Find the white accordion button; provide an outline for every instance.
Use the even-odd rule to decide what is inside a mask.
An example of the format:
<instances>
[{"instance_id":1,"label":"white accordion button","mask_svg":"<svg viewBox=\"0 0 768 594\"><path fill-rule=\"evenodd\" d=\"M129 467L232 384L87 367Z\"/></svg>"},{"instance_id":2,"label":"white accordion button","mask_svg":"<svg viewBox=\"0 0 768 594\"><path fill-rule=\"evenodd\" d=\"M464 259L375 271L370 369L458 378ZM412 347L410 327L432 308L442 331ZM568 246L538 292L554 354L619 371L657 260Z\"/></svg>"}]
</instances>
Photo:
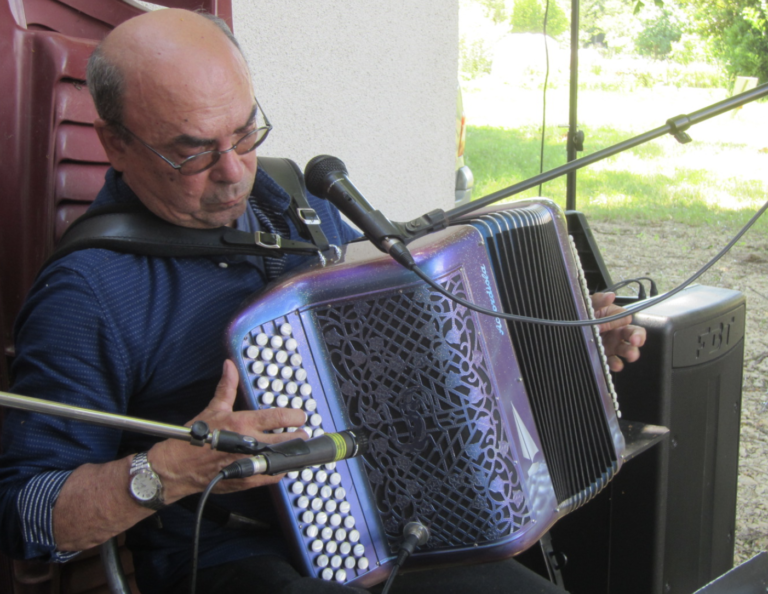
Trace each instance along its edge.
<instances>
[{"instance_id":1,"label":"white accordion button","mask_svg":"<svg viewBox=\"0 0 768 594\"><path fill-rule=\"evenodd\" d=\"M329 471L333 471L336 467L337 462L331 462L324 465L324 468Z\"/></svg>"},{"instance_id":2,"label":"white accordion button","mask_svg":"<svg viewBox=\"0 0 768 594\"><path fill-rule=\"evenodd\" d=\"M307 496L303 495L298 498L297 502L297 506L302 509L304 509L308 508L309 504L309 499Z\"/></svg>"},{"instance_id":3,"label":"white accordion button","mask_svg":"<svg viewBox=\"0 0 768 594\"><path fill-rule=\"evenodd\" d=\"M294 351L297 349L298 345L296 340L292 338L288 338L285 342L284 346L286 350L290 351Z\"/></svg>"},{"instance_id":4,"label":"white accordion button","mask_svg":"<svg viewBox=\"0 0 768 594\"><path fill-rule=\"evenodd\" d=\"M251 371L256 375L260 375L264 372L265 368L264 362L260 361L254 361L251 366Z\"/></svg>"},{"instance_id":5,"label":"white accordion button","mask_svg":"<svg viewBox=\"0 0 768 594\"><path fill-rule=\"evenodd\" d=\"M262 346L266 346L269 342L269 337L264 333L260 333L255 337L255 341L257 345Z\"/></svg>"},{"instance_id":6,"label":"white accordion button","mask_svg":"<svg viewBox=\"0 0 768 594\"><path fill-rule=\"evenodd\" d=\"M306 535L311 538L316 538L319 532L317 526L313 525L309 525L306 530Z\"/></svg>"},{"instance_id":7,"label":"white accordion button","mask_svg":"<svg viewBox=\"0 0 768 594\"><path fill-rule=\"evenodd\" d=\"M313 483L312 483L308 485L306 490L307 494L314 497L314 496L318 494L319 488L317 484Z\"/></svg>"},{"instance_id":8,"label":"white accordion button","mask_svg":"<svg viewBox=\"0 0 768 594\"><path fill-rule=\"evenodd\" d=\"M262 404L267 405L265 406L270 406L274 403L275 399L274 394L271 392L266 392L262 395L261 400Z\"/></svg>"},{"instance_id":9,"label":"white accordion button","mask_svg":"<svg viewBox=\"0 0 768 594\"><path fill-rule=\"evenodd\" d=\"M284 342L282 337L278 335L275 335L270 339L270 343L269 343L272 348L276 350L281 348L282 347Z\"/></svg>"},{"instance_id":10,"label":"white accordion button","mask_svg":"<svg viewBox=\"0 0 768 594\"><path fill-rule=\"evenodd\" d=\"M274 379L271 383L271 389L275 392L280 392L282 391L284 386L284 382L282 380L278 378L279 379Z\"/></svg>"},{"instance_id":11,"label":"white accordion button","mask_svg":"<svg viewBox=\"0 0 768 594\"><path fill-rule=\"evenodd\" d=\"M250 358L251 359L255 359L258 357L259 351L258 347L252 345L247 347L246 352L246 357Z\"/></svg>"},{"instance_id":12,"label":"white accordion button","mask_svg":"<svg viewBox=\"0 0 768 594\"><path fill-rule=\"evenodd\" d=\"M330 554L336 553L338 546L336 542L331 540L326 543L325 548L326 552ZM333 565L333 561L332 559L332 563Z\"/></svg>"},{"instance_id":13,"label":"white accordion button","mask_svg":"<svg viewBox=\"0 0 768 594\"><path fill-rule=\"evenodd\" d=\"M338 555L333 555L333 556L330 561L330 566L334 568L335 569L339 568L342 564L342 558Z\"/></svg>"},{"instance_id":14,"label":"white accordion button","mask_svg":"<svg viewBox=\"0 0 768 594\"><path fill-rule=\"evenodd\" d=\"M344 518L344 525L347 529L351 529L354 528L356 521L354 517L355 516L348 516Z\"/></svg>"},{"instance_id":15,"label":"white accordion button","mask_svg":"<svg viewBox=\"0 0 768 594\"><path fill-rule=\"evenodd\" d=\"M345 501L341 501L339 504L339 511L343 514L348 514L351 508L351 506L349 502Z\"/></svg>"},{"instance_id":16,"label":"white accordion button","mask_svg":"<svg viewBox=\"0 0 768 594\"><path fill-rule=\"evenodd\" d=\"M295 382L291 381L287 381L285 385L285 392L290 395L295 395L298 391L298 386ZM283 369L291 369L287 367Z\"/></svg>"},{"instance_id":17,"label":"white accordion button","mask_svg":"<svg viewBox=\"0 0 768 594\"><path fill-rule=\"evenodd\" d=\"M282 368L280 372L282 379L287 380L291 379L293 375L293 369L290 367L286 366Z\"/></svg>"},{"instance_id":18,"label":"white accordion button","mask_svg":"<svg viewBox=\"0 0 768 594\"><path fill-rule=\"evenodd\" d=\"M346 557L344 561L344 564L347 569L354 569L356 565L356 561L354 557Z\"/></svg>"},{"instance_id":19,"label":"white accordion button","mask_svg":"<svg viewBox=\"0 0 768 594\"><path fill-rule=\"evenodd\" d=\"M317 407L317 403L314 399L310 398L311 399L306 400L304 406L305 410L309 412L313 412L315 411Z\"/></svg>"},{"instance_id":20,"label":"white accordion button","mask_svg":"<svg viewBox=\"0 0 768 594\"><path fill-rule=\"evenodd\" d=\"M300 367L303 361L303 360L300 354L296 353L292 355L291 354L290 361L291 365L295 367ZM306 379L306 371L302 370L297 370L297 374L300 371L304 371L304 379Z\"/></svg>"},{"instance_id":21,"label":"white accordion button","mask_svg":"<svg viewBox=\"0 0 768 594\"><path fill-rule=\"evenodd\" d=\"M327 522L328 518L327 513L320 511L315 517L316 524L323 525Z\"/></svg>"},{"instance_id":22,"label":"white accordion button","mask_svg":"<svg viewBox=\"0 0 768 594\"><path fill-rule=\"evenodd\" d=\"M315 480L319 483L324 483L327 479L327 472L323 470L318 470L316 474L315 475Z\"/></svg>"},{"instance_id":23,"label":"white accordion button","mask_svg":"<svg viewBox=\"0 0 768 594\"><path fill-rule=\"evenodd\" d=\"M352 550L355 557L360 557L364 554L365 550L365 549L364 545L360 544L355 544Z\"/></svg>"},{"instance_id":24,"label":"white accordion button","mask_svg":"<svg viewBox=\"0 0 768 594\"><path fill-rule=\"evenodd\" d=\"M352 545L348 542L342 542L339 547L339 552L343 555L349 555L352 549Z\"/></svg>"},{"instance_id":25,"label":"white accordion button","mask_svg":"<svg viewBox=\"0 0 768 594\"><path fill-rule=\"evenodd\" d=\"M332 494L332 489L331 487L327 485L323 485L321 489L320 490L320 496L325 499L329 498Z\"/></svg>"},{"instance_id":26,"label":"white accordion button","mask_svg":"<svg viewBox=\"0 0 768 594\"><path fill-rule=\"evenodd\" d=\"M334 497L337 501L340 501L344 499L346 495L346 490L342 487L337 487L333 493Z\"/></svg>"},{"instance_id":27,"label":"white accordion button","mask_svg":"<svg viewBox=\"0 0 768 594\"><path fill-rule=\"evenodd\" d=\"M338 473L334 472L330 477L330 483L335 486L335 485L339 485L341 482L341 475Z\"/></svg>"},{"instance_id":28,"label":"white accordion button","mask_svg":"<svg viewBox=\"0 0 768 594\"><path fill-rule=\"evenodd\" d=\"M290 403L291 408L297 409L301 409L303 405L303 400L299 397L295 397L291 398Z\"/></svg>"},{"instance_id":29,"label":"white accordion button","mask_svg":"<svg viewBox=\"0 0 768 594\"><path fill-rule=\"evenodd\" d=\"M291 486L291 490L294 494L299 495L303 493L304 487L302 483L298 481L295 481Z\"/></svg>"},{"instance_id":30,"label":"white accordion button","mask_svg":"<svg viewBox=\"0 0 768 594\"><path fill-rule=\"evenodd\" d=\"M278 363L283 364L287 362L289 357L285 350L280 350L275 352L275 359Z\"/></svg>"},{"instance_id":31,"label":"white accordion button","mask_svg":"<svg viewBox=\"0 0 768 594\"><path fill-rule=\"evenodd\" d=\"M318 511L322 510L323 506L323 500L319 498L314 498L311 502L311 507L314 511Z\"/></svg>"},{"instance_id":32,"label":"white accordion button","mask_svg":"<svg viewBox=\"0 0 768 594\"><path fill-rule=\"evenodd\" d=\"M313 477L313 473L311 469L307 468L306 468L301 471L300 475L302 480L306 482L309 482Z\"/></svg>"},{"instance_id":33,"label":"white accordion button","mask_svg":"<svg viewBox=\"0 0 768 594\"><path fill-rule=\"evenodd\" d=\"M308 524L312 523L314 519L314 515L313 512L309 511L305 511L302 515L302 520L303 522Z\"/></svg>"},{"instance_id":34,"label":"white accordion button","mask_svg":"<svg viewBox=\"0 0 768 594\"><path fill-rule=\"evenodd\" d=\"M287 322L280 325L279 330L280 334L285 337L288 337L292 335L292 326L288 323Z\"/></svg>"},{"instance_id":35,"label":"white accordion button","mask_svg":"<svg viewBox=\"0 0 768 594\"><path fill-rule=\"evenodd\" d=\"M332 526L337 527L341 525L342 520L341 515L337 513L333 513L330 517L330 523Z\"/></svg>"},{"instance_id":36,"label":"white accordion button","mask_svg":"<svg viewBox=\"0 0 768 594\"><path fill-rule=\"evenodd\" d=\"M269 348L264 348L261 352L261 357L263 361L267 361L267 362L272 360L274 356L274 352Z\"/></svg>"},{"instance_id":37,"label":"white accordion button","mask_svg":"<svg viewBox=\"0 0 768 594\"><path fill-rule=\"evenodd\" d=\"M333 500L329 500L325 502L325 511L331 514L336 511L337 505L337 503Z\"/></svg>"},{"instance_id":38,"label":"white accordion button","mask_svg":"<svg viewBox=\"0 0 768 594\"><path fill-rule=\"evenodd\" d=\"M277 376L279 372L279 366L273 363L270 363L266 368L266 374L271 377L273 377Z\"/></svg>"},{"instance_id":39,"label":"white accordion button","mask_svg":"<svg viewBox=\"0 0 768 594\"><path fill-rule=\"evenodd\" d=\"M328 540L332 538L333 536L333 529L329 527L326 527L322 529L321 534L321 538L324 540Z\"/></svg>"},{"instance_id":40,"label":"white accordion button","mask_svg":"<svg viewBox=\"0 0 768 594\"><path fill-rule=\"evenodd\" d=\"M335 531L334 536L337 541L343 541L345 540L347 535L346 530L342 529L344 528L340 528Z\"/></svg>"},{"instance_id":41,"label":"white accordion button","mask_svg":"<svg viewBox=\"0 0 768 594\"><path fill-rule=\"evenodd\" d=\"M332 580L334 575L334 571L331 568L327 567L322 571L321 576L321 578L328 581Z\"/></svg>"},{"instance_id":42,"label":"white accordion button","mask_svg":"<svg viewBox=\"0 0 768 594\"><path fill-rule=\"evenodd\" d=\"M349 541L353 543L357 543L360 539L360 534L358 530L354 529L349 532Z\"/></svg>"},{"instance_id":43,"label":"white accordion button","mask_svg":"<svg viewBox=\"0 0 768 594\"><path fill-rule=\"evenodd\" d=\"M318 437L325 434L325 431L321 428L316 428L313 433L313 437Z\"/></svg>"},{"instance_id":44,"label":"white accordion button","mask_svg":"<svg viewBox=\"0 0 768 594\"><path fill-rule=\"evenodd\" d=\"M361 557L358 561L358 568L361 570L365 570L368 568L369 564L368 559L365 557Z\"/></svg>"},{"instance_id":45,"label":"white accordion button","mask_svg":"<svg viewBox=\"0 0 768 594\"><path fill-rule=\"evenodd\" d=\"M328 566L330 561L328 556L324 554L322 554L317 558L316 562L319 567L323 568Z\"/></svg>"},{"instance_id":46,"label":"white accordion button","mask_svg":"<svg viewBox=\"0 0 768 594\"><path fill-rule=\"evenodd\" d=\"M289 479L295 479L299 477L299 472L297 471L292 471L286 474Z\"/></svg>"},{"instance_id":47,"label":"white accordion button","mask_svg":"<svg viewBox=\"0 0 768 594\"><path fill-rule=\"evenodd\" d=\"M336 573L335 575L336 581L342 583L346 581L347 575L345 570L343 569L339 569Z\"/></svg>"},{"instance_id":48,"label":"white accordion button","mask_svg":"<svg viewBox=\"0 0 768 594\"><path fill-rule=\"evenodd\" d=\"M256 381L256 385L259 389L263 390L267 390L270 386L270 382L268 378L264 376L260 376Z\"/></svg>"},{"instance_id":49,"label":"white accordion button","mask_svg":"<svg viewBox=\"0 0 768 594\"><path fill-rule=\"evenodd\" d=\"M309 423L314 427L318 427L320 426L322 422L322 418L320 414L314 414L310 416Z\"/></svg>"},{"instance_id":50,"label":"white accordion button","mask_svg":"<svg viewBox=\"0 0 768 594\"><path fill-rule=\"evenodd\" d=\"M276 399L276 405L281 408L284 408L288 405L289 401L288 396L287 396L283 394L279 394Z\"/></svg>"},{"instance_id":51,"label":"white accordion button","mask_svg":"<svg viewBox=\"0 0 768 594\"><path fill-rule=\"evenodd\" d=\"M312 551L317 553L323 550L324 547L324 543L320 540L318 539L311 541L310 548Z\"/></svg>"},{"instance_id":52,"label":"white accordion button","mask_svg":"<svg viewBox=\"0 0 768 594\"><path fill-rule=\"evenodd\" d=\"M310 384L304 384L300 385L300 391L301 395L306 397L310 396L312 392L312 388ZM297 375L298 377L298 373L297 371Z\"/></svg>"}]
</instances>

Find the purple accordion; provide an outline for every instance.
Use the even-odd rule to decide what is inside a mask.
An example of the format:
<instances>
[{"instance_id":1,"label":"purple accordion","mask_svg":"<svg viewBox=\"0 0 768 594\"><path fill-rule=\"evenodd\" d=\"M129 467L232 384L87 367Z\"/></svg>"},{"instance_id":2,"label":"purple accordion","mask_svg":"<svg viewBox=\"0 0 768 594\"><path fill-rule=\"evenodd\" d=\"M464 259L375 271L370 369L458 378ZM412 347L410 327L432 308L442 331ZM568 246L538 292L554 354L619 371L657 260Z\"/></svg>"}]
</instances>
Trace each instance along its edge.
<instances>
[{"instance_id":1,"label":"purple accordion","mask_svg":"<svg viewBox=\"0 0 768 594\"><path fill-rule=\"evenodd\" d=\"M361 457L290 473L274 490L285 533L295 542L296 561L307 575L366 587L381 581L390 573L406 523L416 521L430 528L430 540L409 559L409 566L481 561L513 556L531 546L560 518L596 495L621 467L624 440L618 425L616 400L597 328L509 322L471 311L430 289L424 282L367 243L347 245L340 260L328 265L312 264L269 286L239 313L228 328L229 352L238 365L245 402L250 408L293 407L305 410L309 435L360 428L370 435L369 452ZM415 241L409 246L420 268L450 292L491 310L558 320L587 319L593 315L581 269L560 208L548 200L531 200L486 210L463 223Z\"/></svg>"}]
</instances>

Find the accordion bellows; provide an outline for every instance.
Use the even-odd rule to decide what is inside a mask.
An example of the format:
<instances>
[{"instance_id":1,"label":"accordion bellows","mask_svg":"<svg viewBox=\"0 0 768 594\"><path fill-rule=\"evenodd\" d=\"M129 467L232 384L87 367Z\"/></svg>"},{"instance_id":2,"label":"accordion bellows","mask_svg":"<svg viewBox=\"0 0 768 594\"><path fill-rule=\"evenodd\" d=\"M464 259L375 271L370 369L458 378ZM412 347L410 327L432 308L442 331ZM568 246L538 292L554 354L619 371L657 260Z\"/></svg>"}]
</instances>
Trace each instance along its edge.
<instances>
[{"instance_id":1,"label":"accordion bellows","mask_svg":"<svg viewBox=\"0 0 768 594\"><path fill-rule=\"evenodd\" d=\"M296 558L307 575L365 586L384 580L390 571L405 524L416 520L430 529L430 540L414 554L408 564L436 565L446 562L480 562L514 555L533 545L558 519L596 495L620 468L624 444L617 420L616 400L596 327L549 326L507 321L473 312L437 292L366 242L347 246L340 261L327 266L311 265L260 292L234 319L228 331L229 352L239 367L242 393L249 408L284 406L305 410L309 435L355 428L369 433L369 452L361 457L291 473L274 489L284 529L294 542ZM491 310L557 320L588 319L592 314L580 266L558 206L538 199L492 209L409 245L418 265L449 292Z\"/></svg>"}]
</instances>

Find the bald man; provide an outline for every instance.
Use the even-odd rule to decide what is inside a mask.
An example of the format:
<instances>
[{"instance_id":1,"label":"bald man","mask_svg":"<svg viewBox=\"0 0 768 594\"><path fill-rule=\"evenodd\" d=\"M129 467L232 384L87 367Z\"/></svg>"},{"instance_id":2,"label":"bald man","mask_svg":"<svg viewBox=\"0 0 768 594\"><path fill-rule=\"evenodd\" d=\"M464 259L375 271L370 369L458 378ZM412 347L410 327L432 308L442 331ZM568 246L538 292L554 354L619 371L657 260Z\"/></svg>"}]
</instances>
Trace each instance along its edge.
<instances>
[{"instance_id":1,"label":"bald man","mask_svg":"<svg viewBox=\"0 0 768 594\"><path fill-rule=\"evenodd\" d=\"M61 258L41 273L17 321L14 391L78 406L181 425L202 418L211 428L230 429L272 443L305 434L276 433L271 430L304 426L305 413L290 409L232 412L238 379L233 363L225 360L221 334L241 303L271 280L271 266L261 258L239 257L157 258L90 248ZM139 202L164 220L183 227L212 228L227 225L254 232L271 223L295 240L299 234L287 214L290 198L257 164L256 150L271 129L255 97L249 69L236 41L220 22L187 11L168 9L142 15L117 27L96 50L89 63L88 82L99 116L95 125L112 167L93 206ZM186 592L190 571L193 514L178 502L203 490L218 471L237 457L171 440L159 441L143 436L15 410L6 415L0 475L0 543L10 556L60 562L127 530L141 593ZM278 530L230 529L205 520L202 529L199 592L338 593L355 591L339 584L303 578L289 564L290 551ZM560 591L510 561L486 566L472 574L444 570L397 584L395 591L474 591L480 583L486 592L537 592ZM246 517L274 525L274 511L266 489L259 488L280 478L258 476L220 483L210 502ZM330 243L341 245L358 236L325 201L309 197ZM636 331L623 327L613 333L625 359L634 359ZM307 259L293 255L273 263L286 272ZM608 295L599 304L610 311L612 298Z\"/></svg>"}]
</instances>

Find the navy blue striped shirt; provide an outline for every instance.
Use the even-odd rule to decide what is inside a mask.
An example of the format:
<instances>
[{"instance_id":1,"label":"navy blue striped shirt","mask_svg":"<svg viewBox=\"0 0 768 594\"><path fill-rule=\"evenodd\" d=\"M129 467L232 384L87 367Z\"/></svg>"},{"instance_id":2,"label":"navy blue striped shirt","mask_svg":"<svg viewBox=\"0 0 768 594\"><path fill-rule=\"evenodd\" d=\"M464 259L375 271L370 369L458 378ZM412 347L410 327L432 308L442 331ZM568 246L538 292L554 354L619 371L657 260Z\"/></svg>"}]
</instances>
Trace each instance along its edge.
<instances>
[{"instance_id":1,"label":"navy blue striped shirt","mask_svg":"<svg viewBox=\"0 0 768 594\"><path fill-rule=\"evenodd\" d=\"M223 330L243 301L264 287L263 266L252 258L158 258L123 254L101 249L88 249L68 255L49 266L37 279L16 322L17 355L12 370L14 392L72 405L181 425L199 413L212 398L225 356ZM85 463L101 463L150 448L155 438L35 413L8 410L3 427L3 453L0 463L0 542L7 555L64 562L75 554L58 552L52 534L51 511L61 488L72 470ZM139 586L143 594L159 593L189 571L194 514L174 504L136 525L128 534L128 543L133 552ZM285 552L281 535L225 530L205 521L202 541L201 568L253 555ZM265 488L242 493L214 496L210 499L236 512L271 522L274 514ZM338 212L326 202L310 196L310 203L322 220L322 227L331 244L342 245L358 235L341 220ZM285 212L291 199L264 171L259 169L252 194L258 201ZM94 205L138 200L119 175L110 170ZM306 261L308 257L288 255L286 271ZM254 220L252 215L237 222L248 227ZM292 238L299 239L293 223L288 220Z\"/></svg>"}]
</instances>

